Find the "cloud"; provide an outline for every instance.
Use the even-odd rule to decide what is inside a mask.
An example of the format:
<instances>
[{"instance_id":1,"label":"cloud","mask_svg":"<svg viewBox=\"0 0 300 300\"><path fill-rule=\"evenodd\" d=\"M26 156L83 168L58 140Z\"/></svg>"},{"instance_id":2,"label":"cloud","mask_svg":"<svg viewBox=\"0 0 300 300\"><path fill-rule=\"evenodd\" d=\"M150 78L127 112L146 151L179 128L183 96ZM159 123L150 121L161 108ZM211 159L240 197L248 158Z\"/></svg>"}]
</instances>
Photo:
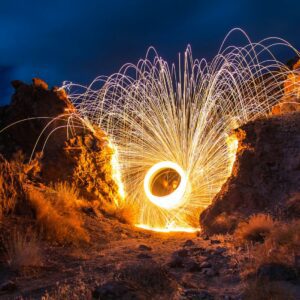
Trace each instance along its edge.
<instances>
[{"instance_id":1,"label":"cloud","mask_svg":"<svg viewBox=\"0 0 300 300\"><path fill-rule=\"evenodd\" d=\"M218 48L225 34L233 27L239 26L244 28L255 39L259 39L268 35L280 35L292 40L299 49L300 42L295 30L298 20L297 11L299 11L300 3L293 1L293 5L288 14L278 1L235 1L206 1L188 0L184 1L172 0L150 0L140 1L136 0L84 1L75 0L71 1L62 0L42 1L31 0L25 1L13 1L3 0L0 6L0 67L9 68L9 72L1 70L4 75L0 75L0 86L6 86L10 80L15 79L30 81L32 77L37 76L42 77L52 85L58 85L65 80L69 80L87 84L95 77L99 75L108 75L117 71L125 62L135 62L145 55L147 48L152 45L156 47L159 53L168 60L175 61L179 51L183 51L188 43L192 45L194 56L199 58L204 57L211 58ZM4 97L1 89L0 99ZM285 7L289 6L286 1Z\"/></svg>"}]
</instances>

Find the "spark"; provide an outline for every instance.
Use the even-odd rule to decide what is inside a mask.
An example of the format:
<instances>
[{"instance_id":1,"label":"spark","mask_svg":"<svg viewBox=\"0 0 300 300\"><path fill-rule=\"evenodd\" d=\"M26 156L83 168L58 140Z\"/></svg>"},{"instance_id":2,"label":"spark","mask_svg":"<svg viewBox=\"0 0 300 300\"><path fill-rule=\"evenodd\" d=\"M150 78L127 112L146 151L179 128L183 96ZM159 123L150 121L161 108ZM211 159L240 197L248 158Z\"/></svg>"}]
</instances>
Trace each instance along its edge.
<instances>
[{"instance_id":1,"label":"spark","mask_svg":"<svg viewBox=\"0 0 300 300\"><path fill-rule=\"evenodd\" d=\"M119 72L108 77L98 77L87 87L65 82L63 87L83 118L103 129L107 134L117 154L115 158L116 180L126 194L125 201L139 209L138 221L139 227L161 231L176 231L196 230L195 216L199 216L199 212L207 207L231 173L238 144L236 138L231 134L232 130L254 119L268 114L272 106L282 98L282 85L285 79L292 71L276 59L273 49L278 46L290 49L296 55L300 53L287 42L278 38L268 38L254 44L242 30L235 29L227 35L218 53L210 63L203 59L199 60L193 58L190 46L186 50L183 57L179 56L178 65L170 65L159 56L153 48L149 49L145 59L140 60L137 65L127 64L121 68ZM178 173L177 182L172 182L172 188L162 196L155 195L151 189L155 175L164 168L168 168ZM246 39L245 46L225 46L234 31L242 32ZM160 184L169 188L169 182Z\"/></svg>"}]
</instances>

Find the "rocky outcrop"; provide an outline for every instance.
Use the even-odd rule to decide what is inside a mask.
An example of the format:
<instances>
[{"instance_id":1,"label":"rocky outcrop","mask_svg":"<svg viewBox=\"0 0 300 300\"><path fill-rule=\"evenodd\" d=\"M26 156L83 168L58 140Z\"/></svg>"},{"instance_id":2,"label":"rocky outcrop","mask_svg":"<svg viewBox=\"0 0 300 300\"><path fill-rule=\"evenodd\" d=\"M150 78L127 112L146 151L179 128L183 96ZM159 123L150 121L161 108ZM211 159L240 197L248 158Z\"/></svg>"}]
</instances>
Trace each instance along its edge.
<instances>
[{"instance_id":1,"label":"rocky outcrop","mask_svg":"<svg viewBox=\"0 0 300 300\"><path fill-rule=\"evenodd\" d=\"M294 72L290 72L283 85L283 95L280 102L272 108L271 116L253 121L241 127L234 132L239 142L236 158L231 175L213 200L211 205L200 215L200 223L205 232L209 234L232 232L239 221L247 218L251 215L260 212L271 213L277 217L298 218L300 214L300 100L300 60L296 59L289 65Z\"/></svg>"},{"instance_id":2,"label":"rocky outcrop","mask_svg":"<svg viewBox=\"0 0 300 300\"><path fill-rule=\"evenodd\" d=\"M232 173L220 191L215 197L212 203L200 216L200 223L205 232L210 234L230 232L234 229L237 222L246 218L255 213L262 212L267 212L277 216L284 216L286 210L290 205L291 200L300 190L300 112L286 114L259 119L251 122L237 129L235 133L239 141L239 145Z\"/></svg>"},{"instance_id":3,"label":"rocky outcrop","mask_svg":"<svg viewBox=\"0 0 300 300\"><path fill-rule=\"evenodd\" d=\"M11 104L5 107L0 108L0 129L10 126L0 134L0 152L7 160L12 161L16 152L22 151L25 163L36 157L39 171L35 180L39 180L46 184L64 181L76 186L80 191L81 195L89 199L100 199L111 202L119 198L118 187L113 178L113 172L111 163L113 151L109 145L106 135L101 129L89 124L80 117L62 89L54 88L50 90L45 82L39 79L33 79L33 83L28 85L16 80L12 83L15 89Z\"/></svg>"},{"instance_id":4,"label":"rocky outcrop","mask_svg":"<svg viewBox=\"0 0 300 300\"><path fill-rule=\"evenodd\" d=\"M285 79L283 90L284 90L284 94L280 102L272 108L272 114L275 115L292 112L299 111L300 111L300 60L298 60L290 67L295 71L293 72L288 74L286 81Z\"/></svg>"}]
</instances>

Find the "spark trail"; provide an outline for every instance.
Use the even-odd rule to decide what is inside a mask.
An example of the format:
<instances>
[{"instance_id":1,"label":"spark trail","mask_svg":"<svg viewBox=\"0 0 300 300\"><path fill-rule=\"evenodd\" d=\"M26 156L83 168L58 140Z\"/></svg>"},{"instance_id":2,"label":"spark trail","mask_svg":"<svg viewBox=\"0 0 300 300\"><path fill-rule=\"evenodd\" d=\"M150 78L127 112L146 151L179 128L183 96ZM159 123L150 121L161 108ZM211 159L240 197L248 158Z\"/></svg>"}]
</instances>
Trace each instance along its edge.
<instances>
[{"instance_id":1,"label":"spark trail","mask_svg":"<svg viewBox=\"0 0 300 300\"><path fill-rule=\"evenodd\" d=\"M127 64L116 74L109 77L98 77L90 86L86 87L66 82L63 87L78 110L82 118L102 128L108 135L112 144L117 148L120 172L125 192L125 201L137 207L139 212L138 221L139 226L162 231L182 230L191 231L198 223L199 212L208 206L230 174L237 147L237 141L231 134L232 130L249 121L267 114L272 106L279 101L282 95L281 86L290 70L275 57L274 50L279 47L290 49L295 56L300 54L286 41L276 38L269 38L257 43L252 43L245 33L239 30L245 37L247 41L245 46L226 46L229 37L235 29L227 35L216 57L209 63L204 59L193 59L191 48L188 47L176 66L170 65L159 56L153 48L149 49L145 59L140 60L137 65ZM179 172L176 181L171 182L173 188L168 194L161 197L153 195L147 174L152 167L167 164L153 175L160 176L159 171ZM166 175L162 174L160 184L170 184Z\"/></svg>"}]
</instances>

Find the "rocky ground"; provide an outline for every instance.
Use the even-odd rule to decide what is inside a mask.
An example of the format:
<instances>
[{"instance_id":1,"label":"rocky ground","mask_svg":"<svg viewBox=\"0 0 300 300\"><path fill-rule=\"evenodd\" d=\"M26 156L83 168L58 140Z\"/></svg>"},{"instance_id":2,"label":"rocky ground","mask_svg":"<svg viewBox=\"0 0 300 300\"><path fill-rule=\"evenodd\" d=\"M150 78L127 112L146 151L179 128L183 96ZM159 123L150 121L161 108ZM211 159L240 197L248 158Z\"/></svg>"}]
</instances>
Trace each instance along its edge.
<instances>
[{"instance_id":1,"label":"rocky ground","mask_svg":"<svg viewBox=\"0 0 300 300\"><path fill-rule=\"evenodd\" d=\"M41 251L41 264L37 266L28 266L16 269L2 265L0 273L0 299L175 299L299 299L300 293L299 279L291 268L285 268L280 265L265 265L264 268L254 274L245 276L246 262L251 258L246 247L235 246L232 236L215 236L210 238L199 234L175 233L159 233L137 230L112 220L109 235L103 231L95 219L86 218L92 237L91 242L87 245L72 247L68 246L50 245L39 240ZM256 284L256 280L269 282L264 286L263 291L256 286L252 288L249 282ZM268 293L268 285L276 283L277 288L272 295ZM267 293L267 298L262 297L263 293Z\"/></svg>"},{"instance_id":2,"label":"rocky ground","mask_svg":"<svg viewBox=\"0 0 300 300\"><path fill-rule=\"evenodd\" d=\"M100 230L96 220L86 217L92 238L90 244L77 247L50 245L40 240L41 254L41 264L37 266L31 266L15 269L2 265L0 273L0 299L93 299L148 299L248 299L269 299L261 297L261 290L255 291L257 298L247 294L248 284L244 274L244 260L249 259L246 248L235 246L231 236L215 236L210 238L198 234L176 233L156 233L137 230L112 220L113 230L110 235ZM266 265L263 270L253 275L257 278L268 280L268 284L274 283L282 288L272 299L288 299L289 292L293 294L294 299L299 299L300 293L299 278L288 268L284 269L279 265L274 264L273 268Z\"/></svg>"}]
</instances>

